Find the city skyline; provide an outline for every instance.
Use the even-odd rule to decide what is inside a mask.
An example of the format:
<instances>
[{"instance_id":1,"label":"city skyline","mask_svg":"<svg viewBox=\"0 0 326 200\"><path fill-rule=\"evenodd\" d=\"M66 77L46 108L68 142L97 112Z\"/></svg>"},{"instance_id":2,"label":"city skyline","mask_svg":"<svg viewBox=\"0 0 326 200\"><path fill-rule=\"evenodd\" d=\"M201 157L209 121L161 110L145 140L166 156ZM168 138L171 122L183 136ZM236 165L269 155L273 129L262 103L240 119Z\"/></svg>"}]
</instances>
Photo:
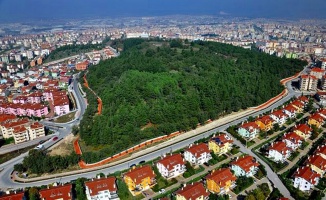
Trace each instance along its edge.
<instances>
[{"instance_id":1,"label":"city skyline","mask_svg":"<svg viewBox=\"0 0 326 200\"><path fill-rule=\"evenodd\" d=\"M322 0L316 0L312 3L308 3L303 0L290 0L284 1L280 0L270 1L249 0L245 1L239 0L223 0L219 1L207 0L203 1L187 0L180 0L176 1L168 0L156 0L158 1L142 0L135 1L129 0L114 0L110 1L98 0L71 0L67 1L61 0L54 1L42 0L28 0L24 1L14 0L0 0L0 21L5 22L19 22L43 20L72 19L90 18L117 17L161 16L164 15L212 15L238 17L261 18L311 19L321 19L326 18L326 13L322 11L326 9L326 2Z\"/></svg>"}]
</instances>

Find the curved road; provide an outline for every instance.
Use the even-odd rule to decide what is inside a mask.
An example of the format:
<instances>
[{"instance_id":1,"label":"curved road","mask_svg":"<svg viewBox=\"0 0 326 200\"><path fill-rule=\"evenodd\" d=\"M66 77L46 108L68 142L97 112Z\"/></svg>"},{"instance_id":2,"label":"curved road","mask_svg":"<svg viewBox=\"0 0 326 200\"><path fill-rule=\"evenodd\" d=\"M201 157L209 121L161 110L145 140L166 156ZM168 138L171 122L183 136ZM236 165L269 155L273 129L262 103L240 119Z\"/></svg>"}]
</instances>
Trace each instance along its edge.
<instances>
[{"instance_id":1,"label":"curved road","mask_svg":"<svg viewBox=\"0 0 326 200\"><path fill-rule=\"evenodd\" d=\"M20 188L34 186L38 186L50 184L54 182L68 182L76 179L80 177L93 178L99 173L109 174L129 168L129 166L133 164L137 164L141 161L146 161L151 160L169 152L183 148L196 141L202 138L207 137L217 132L224 131L228 126L235 125L245 120L250 116L256 116L279 106L294 96L298 96L302 93L293 91L290 80L286 85L288 91L288 95L272 105L264 109L240 118L230 122L226 124L215 128L193 137L184 140L180 142L174 144L168 147L164 147L155 151L149 153L145 155L137 157L128 162L118 164L102 169L67 176L48 179L34 182L24 183L20 183L12 181L10 177L12 170L14 164L19 163L23 160L24 155L22 155L5 163L0 166L0 171L2 167L4 170L0 174L0 188ZM288 190L280 180L276 174L270 168L270 167L261 160L252 152L248 149L244 147L241 143L235 140L236 144L240 147L243 152L251 155L257 158L265 167L267 172L267 176L280 191L284 196L289 197L291 196ZM77 101L77 105L80 112L80 119L86 108L85 102L81 95L77 85L77 82L74 78L73 87L73 92L75 96ZM64 124L55 124L62 126L60 138L62 138L69 134L73 125L78 123L78 119L71 122ZM43 124L48 125L52 125L55 123L49 122L43 122Z\"/></svg>"}]
</instances>

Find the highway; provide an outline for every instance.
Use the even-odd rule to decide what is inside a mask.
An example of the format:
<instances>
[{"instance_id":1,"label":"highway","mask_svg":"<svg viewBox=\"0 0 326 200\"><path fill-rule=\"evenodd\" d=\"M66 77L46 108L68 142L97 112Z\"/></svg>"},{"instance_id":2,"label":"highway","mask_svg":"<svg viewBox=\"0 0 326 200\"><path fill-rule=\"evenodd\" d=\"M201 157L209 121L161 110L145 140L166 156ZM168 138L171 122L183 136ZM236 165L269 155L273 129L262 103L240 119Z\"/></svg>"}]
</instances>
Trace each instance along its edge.
<instances>
[{"instance_id":1,"label":"highway","mask_svg":"<svg viewBox=\"0 0 326 200\"><path fill-rule=\"evenodd\" d=\"M83 170L79 170L76 174L63 176L58 173L58 177L34 182L24 183L13 182L10 177L13 165L22 161L24 155L0 165L0 169L5 168L0 174L0 188L21 188L25 187L46 185L55 182L68 182L72 180L75 180L80 177L93 178L99 173L109 174L129 168L133 164L137 164L141 161L146 161L151 160L160 156L185 147L197 140L207 137L217 132L224 131L228 126L235 125L244 121L250 116L256 116L279 106L287 101L294 96L298 96L302 93L294 91L291 85L291 81L285 84L288 90L288 94L280 100L267 108L263 109L220 126L193 137L184 140L173 144L171 146L159 148L159 144L156 151L152 151L124 163L113 165L106 168L87 172L80 172ZM282 194L287 197L290 197L290 193L280 180L276 174L270 169L268 165L263 162L250 151L237 141L235 140L236 144L240 147L243 152L254 156L266 167L268 178L272 181L274 185L277 185ZM78 88L76 78L74 78L72 91L75 97L77 97L77 106L80 111L79 119L81 119L86 107L85 102ZM71 131L72 126L80 122L76 119L71 122L63 124L56 124L52 122L43 122L44 125L59 125L63 127L60 131L59 137L63 138L68 135ZM51 145L51 141L46 145Z\"/></svg>"}]
</instances>

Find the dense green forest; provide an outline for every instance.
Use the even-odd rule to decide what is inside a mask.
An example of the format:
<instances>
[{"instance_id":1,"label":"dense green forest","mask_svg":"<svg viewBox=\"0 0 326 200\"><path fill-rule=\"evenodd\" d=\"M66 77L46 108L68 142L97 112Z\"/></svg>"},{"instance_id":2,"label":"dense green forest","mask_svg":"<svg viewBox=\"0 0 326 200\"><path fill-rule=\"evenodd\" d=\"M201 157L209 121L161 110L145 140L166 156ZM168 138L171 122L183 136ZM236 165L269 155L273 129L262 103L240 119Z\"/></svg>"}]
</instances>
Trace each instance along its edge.
<instances>
[{"instance_id":1,"label":"dense green forest","mask_svg":"<svg viewBox=\"0 0 326 200\"><path fill-rule=\"evenodd\" d=\"M148 139L180 130L187 130L195 128L198 123L203 123L208 119L216 119L225 114L261 104L282 91L283 87L279 81L283 78L291 76L302 70L307 63L299 60L280 58L262 53L255 50L248 50L226 44L199 41L190 43L179 40L165 41L134 39L115 41L112 45L123 45L124 49L120 57L102 62L98 65L90 67L87 77L90 86L101 98L103 102L103 115L95 115L97 106L95 97L88 92L88 98L89 105L80 125L80 132L82 140L88 145L97 146L103 146L101 151L83 154L84 159L88 162L92 162L108 156Z\"/></svg>"},{"instance_id":2,"label":"dense green forest","mask_svg":"<svg viewBox=\"0 0 326 200\"><path fill-rule=\"evenodd\" d=\"M54 171L67 169L69 166L73 166L77 164L79 160L79 156L74 153L70 153L72 154L68 156L50 156L45 152L47 151L34 150L30 150L28 156L24 158L23 162L14 166L14 170L16 171L23 172L27 171L31 173L36 174L50 173Z\"/></svg>"},{"instance_id":3,"label":"dense green forest","mask_svg":"<svg viewBox=\"0 0 326 200\"><path fill-rule=\"evenodd\" d=\"M82 53L86 53L94 50L98 50L103 49L108 42L109 40L109 38L107 38L103 40L101 44L90 44L92 43L87 44L77 45L78 44L68 45L57 48L53 51L46 57L45 62L49 62L71 56L77 55Z\"/></svg>"}]
</instances>

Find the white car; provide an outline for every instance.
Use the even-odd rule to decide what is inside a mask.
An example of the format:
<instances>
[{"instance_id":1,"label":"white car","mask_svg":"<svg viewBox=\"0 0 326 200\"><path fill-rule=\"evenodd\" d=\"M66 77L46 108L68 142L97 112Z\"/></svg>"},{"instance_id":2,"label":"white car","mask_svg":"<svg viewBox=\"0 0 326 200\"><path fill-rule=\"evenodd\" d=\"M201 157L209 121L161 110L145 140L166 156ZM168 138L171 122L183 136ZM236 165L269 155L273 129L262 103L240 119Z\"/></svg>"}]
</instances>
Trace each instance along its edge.
<instances>
[{"instance_id":1,"label":"white car","mask_svg":"<svg viewBox=\"0 0 326 200\"><path fill-rule=\"evenodd\" d=\"M161 194L165 192L165 189L162 189L158 192Z\"/></svg>"}]
</instances>

